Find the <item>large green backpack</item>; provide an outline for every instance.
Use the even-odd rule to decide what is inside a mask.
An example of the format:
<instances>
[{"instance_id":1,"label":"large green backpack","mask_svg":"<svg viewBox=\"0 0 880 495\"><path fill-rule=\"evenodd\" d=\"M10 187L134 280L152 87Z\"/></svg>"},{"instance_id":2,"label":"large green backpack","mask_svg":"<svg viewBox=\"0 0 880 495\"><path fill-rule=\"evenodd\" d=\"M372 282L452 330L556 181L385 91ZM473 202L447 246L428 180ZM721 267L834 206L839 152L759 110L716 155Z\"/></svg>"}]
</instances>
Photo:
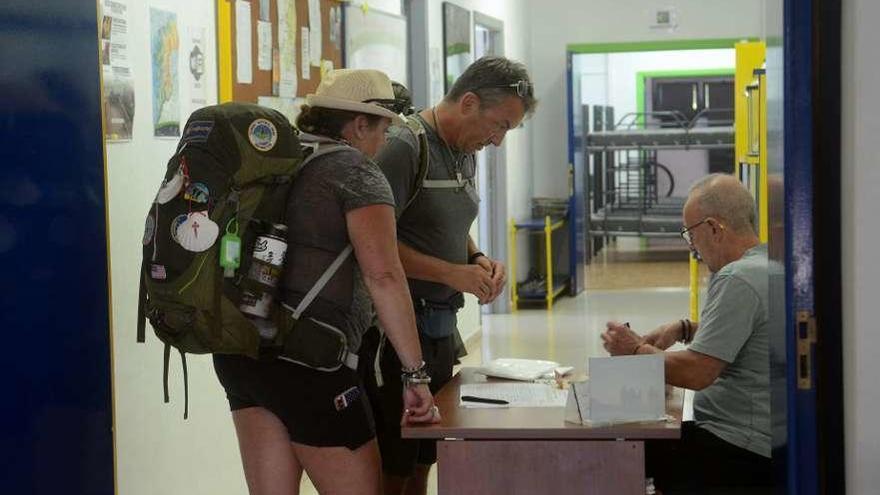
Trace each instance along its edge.
<instances>
[{"instance_id":1,"label":"large green backpack","mask_svg":"<svg viewBox=\"0 0 880 495\"><path fill-rule=\"evenodd\" d=\"M169 161L164 180L146 218L140 286L137 341L145 341L145 320L149 319L157 336L165 345L163 380L165 399L168 403L168 365L171 346L181 353L188 415L188 392L185 353L202 354L208 353L239 354L258 359L261 346L260 333L253 320L239 310L243 294L254 282L245 276L253 262L248 253L258 234L272 224L283 224L288 195L294 179L305 162L318 155L346 148L332 147L315 151L301 145L296 132L285 117L277 111L251 104L227 103L198 109L189 118L176 152ZM269 320L277 327L276 341L283 342L297 319L275 303ZM184 232L179 227L188 221L196 223ZM348 248L334 268L350 253Z\"/></svg>"}]
</instances>

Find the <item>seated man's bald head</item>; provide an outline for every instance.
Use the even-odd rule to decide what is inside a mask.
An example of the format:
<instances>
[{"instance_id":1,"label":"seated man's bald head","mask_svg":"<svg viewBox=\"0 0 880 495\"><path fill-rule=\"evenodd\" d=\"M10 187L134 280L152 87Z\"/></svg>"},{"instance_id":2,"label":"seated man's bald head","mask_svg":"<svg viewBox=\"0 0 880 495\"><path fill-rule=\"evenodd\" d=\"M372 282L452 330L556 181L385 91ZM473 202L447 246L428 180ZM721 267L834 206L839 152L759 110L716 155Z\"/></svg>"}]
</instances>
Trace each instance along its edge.
<instances>
[{"instance_id":1,"label":"seated man's bald head","mask_svg":"<svg viewBox=\"0 0 880 495\"><path fill-rule=\"evenodd\" d=\"M688 197L688 202L695 206L701 217L713 217L722 221L734 232L740 234L756 234L756 216L754 199L744 185L732 175L715 173L702 178L691 186Z\"/></svg>"}]
</instances>

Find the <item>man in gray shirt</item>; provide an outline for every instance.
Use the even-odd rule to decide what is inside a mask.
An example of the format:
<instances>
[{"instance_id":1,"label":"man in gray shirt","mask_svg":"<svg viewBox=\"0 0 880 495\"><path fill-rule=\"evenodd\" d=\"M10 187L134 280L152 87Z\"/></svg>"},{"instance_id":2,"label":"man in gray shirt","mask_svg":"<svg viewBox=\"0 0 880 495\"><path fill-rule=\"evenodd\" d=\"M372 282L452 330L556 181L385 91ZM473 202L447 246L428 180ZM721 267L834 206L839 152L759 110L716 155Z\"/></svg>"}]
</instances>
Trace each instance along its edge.
<instances>
[{"instance_id":1,"label":"man in gray shirt","mask_svg":"<svg viewBox=\"0 0 880 495\"><path fill-rule=\"evenodd\" d=\"M768 325L769 318L767 245L760 243L755 231L755 204L748 190L731 175L713 174L698 181L692 188L684 208L682 236L712 272L699 324L684 319L662 326L643 337L624 324L609 322L602 336L606 350L613 355L664 353L666 383L694 390L694 423L683 423L681 441L648 443L646 447L646 474L655 480L656 487L667 492L680 488L707 488L713 486L772 485L771 454ZM677 340L690 345L685 351L666 352Z\"/></svg>"},{"instance_id":2,"label":"man in gray shirt","mask_svg":"<svg viewBox=\"0 0 880 495\"><path fill-rule=\"evenodd\" d=\"M451 378L453 364L463 349L456 325L456 312L464 305L463 292L474 294L482 305L493 301L502 292L505 282L505 268L502 263L481 252L468 233L478 211L474 153L489 145L500 146L507 132L533 112L535 101L528 73L523 65L502 57L483 57L467 68L440 103L416 114L414 126L392 128L387 145L375 159L391 186L397 205L399 250L413 299L424 359L432 379L430 387L436 392ZM425 493L428 471L436 459L435 441L401 440L399 421L402 406L400 390L400 367L393 352L384 352L381 345L368 345L377 335L368 333L360 355L362 363L379 363L381 370L368 369L364 377L376 421L384 474L385 494ZM428 166L425 180L419 180L420 160L419 128L425 132L428 146ZM378 347L380 358L376 359L368 353Z\"/></svg>"}]
</instances>

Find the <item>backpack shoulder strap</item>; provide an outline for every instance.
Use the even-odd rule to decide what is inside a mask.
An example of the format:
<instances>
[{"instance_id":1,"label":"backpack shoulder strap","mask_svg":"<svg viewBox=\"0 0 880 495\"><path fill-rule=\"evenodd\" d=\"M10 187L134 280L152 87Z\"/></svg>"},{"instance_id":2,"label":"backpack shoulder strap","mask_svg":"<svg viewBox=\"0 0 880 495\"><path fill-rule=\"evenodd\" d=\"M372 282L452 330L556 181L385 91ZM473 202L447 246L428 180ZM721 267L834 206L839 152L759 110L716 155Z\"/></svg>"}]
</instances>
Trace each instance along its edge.
<instances>
[{"instance_id":1,"label":"backpack shoulder strap","mask_svg":"<svg viewBox=\"0 0 880 495\"><path fill-rule=\"evenodd\" d=\"M145 334L146 316L145 311L147 300L146 283L145 279L146 273L145 267L147 262L144 260L141 265L140 275L137 320L137 327L136 342L141 343L145 343Z\"/></svg>"},{"instance_id":2,"label":"backpack shoulder strap","mask_svg":"<svg viewBox=\"0 0 880 495\"><path fill-rule=\"evenodd\" d=\"M353 252L353 246L349 243L319 278L293 311L293 317L298 320L312 302L326 285L348 257Z\"/></svg>"},{"instance_id":3,"label":"backpack shoulder strap","mask_svg":"<svg viewBox=\"0 0 880 495\"><path fill-rule=\"evenodd\" d=\"M322 290L352 252L354 247L349 243L319 278L307 293L296 308L292 311L294 319L299 319L302 314ZM317 158L328 154L354 148L347 145L341 144L332 144L314 143L314 151L301 163L301 168Z\"/></svg>"},{"instance_id":4,"label":"backpack shoulder strap","mask_svg":"<svg viewBox=\"0 0 880 495\"><path fill-rule=\"evenodd\" d=\"M303 161L300 166L300 168L304 167L312 161L322 156L341 151L348 150L355 150L352 147L344 144L316 143L306 144L307 147L313 148L313 150Z\"/></svg>"},{"instance_id":5,"label":"backpack shoulder strap","mask_svg":"<svg viewBox=\"0 0 880 495\"><path fill-rule=\"evenodd\" d=\"M429 151L426 132L420 121L415 116L411 115L406 117L405 126L414 136L419 146L419 168L414 181L410 196L400 211L398 217L403 215L407 208L412 204L423 187L428 173L429 157Z\"/></svg>"}]
</instances>

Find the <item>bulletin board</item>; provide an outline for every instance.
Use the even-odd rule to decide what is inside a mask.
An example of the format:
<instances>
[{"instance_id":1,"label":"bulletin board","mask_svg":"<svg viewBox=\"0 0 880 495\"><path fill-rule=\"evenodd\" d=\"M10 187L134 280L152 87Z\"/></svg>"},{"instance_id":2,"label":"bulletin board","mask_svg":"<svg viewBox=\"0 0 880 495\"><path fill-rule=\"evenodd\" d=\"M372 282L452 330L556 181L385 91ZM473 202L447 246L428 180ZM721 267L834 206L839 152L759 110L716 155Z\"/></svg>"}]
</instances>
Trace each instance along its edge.
<instances>
[{"instance_id":1,"label":"bulletin board","mask_svg":"<svg viewBox=\"0 0 880 495\"><path fill-rule=\"evenodd\" d=\"M239 23L236 17L236 3L248 0L217 0L218 66L220 87L218 93L220 102L231 101L249 102L256 103L259 96L277 96L273 91L273 70L259 70L258 65L259 50L258 25L261 14L261 0L249 0L250 5L251 51L250 55L252 79L250 83L239 83L238 78L238 64L241 59L236 51L238 43L236 27ZM333 68L343 68L342 52L343 42L341 23L342 2L338 0L316 0L320 5L321 31L321 59L329 62ZM296 34L295 63L297 77L296 96L303 96L314 92L320 82L322 67L310 65L308 80L302 77L302 59L301 33L303 27L309 28L309 0L295 0L287 3L295 5L297 30ZM269 20L271 24L273 52L279 47L278 30L278 0L269 0ZM277 55L272 61L273 69L279 62Z\"/></svg>"}]
</instances>

